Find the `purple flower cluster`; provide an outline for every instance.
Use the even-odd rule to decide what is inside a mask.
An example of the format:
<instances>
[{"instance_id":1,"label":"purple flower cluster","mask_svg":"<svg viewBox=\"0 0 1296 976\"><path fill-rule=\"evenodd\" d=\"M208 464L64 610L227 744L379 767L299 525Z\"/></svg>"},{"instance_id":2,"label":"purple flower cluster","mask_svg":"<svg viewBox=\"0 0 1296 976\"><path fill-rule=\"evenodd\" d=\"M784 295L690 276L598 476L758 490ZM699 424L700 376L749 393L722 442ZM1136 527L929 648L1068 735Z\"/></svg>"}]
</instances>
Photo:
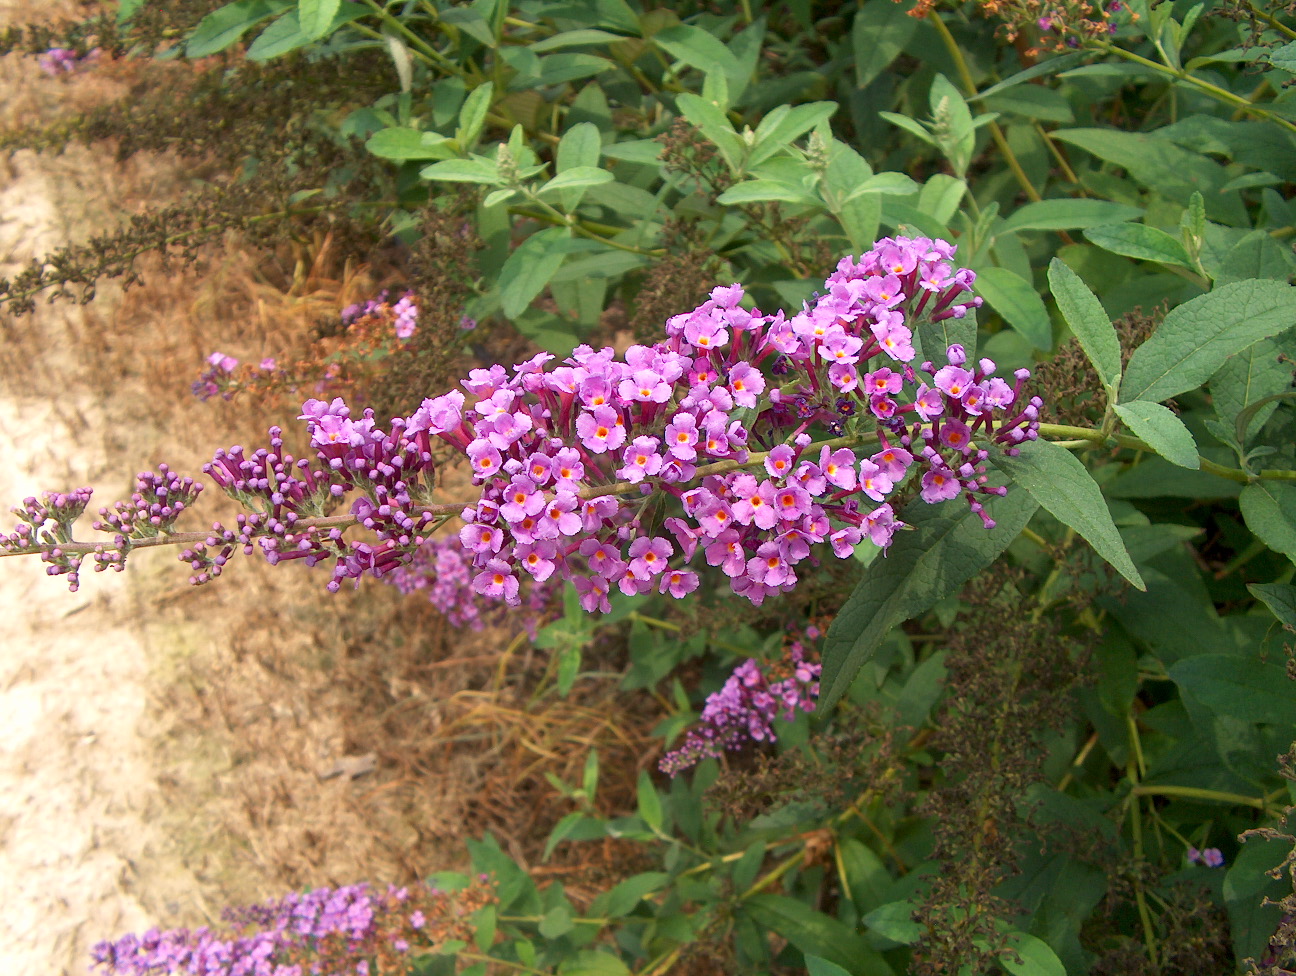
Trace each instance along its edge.
<instances>
[{"instance_id":1,"label":"purple flower cluster","mask_svg":"<svg viewBox=\"0 0 1296 976\"><path fill-rule=\"evenodd\" d=\"M395 303L389 302L387 292L383 291L374 299L350 305L343 310L341 316L343 325L349 327L365 317L391 318L396 338L403 340L410 338L417 329L417 319L420 311L412 291L407 292Z\"/></svg>"},{"instance_id":2,"label":"purple flower cluster","mask_svg":"<svg viewBox=\"0 0 1296 976\"><path fill-rule=\"evenodd\" d=\"M748 742L774 742L776 738L773 724L775 719L792 720L798 711L814 712L821 666L806 659L804 646L799 642L792 642L787 660L764 672L757 661L751 658L734 670L721 690L708 696L701 717L701 727L690 731L681 747L663 757L658 767L672 777L704 759L719 757L726 751L738 750Z\"/></svg>"},{"instance_id":3,"label":"purple flower cluster","mask_svg":"<svg viewBox=\"0 0 1296 976\"><path fill-rule=\"evenodd\" d=\"M55 77L73 73L79 69L98 60L101 52L98 48L93 49L84 55L78 55L74 50L58 47L54 47L39 56L38 65L46 74Z\"/></svg>"},{"instance_id":4,"label":"purple flower cluster","mask_svg":"<svg viewBox=\"0 0 1296 976\"><path fill-rule=\"evenodd\" d=\"M933 504L960 496L991 527L981 499L1007 490L986 485L987 446L1011 452L1037 436L1040 399L1023 395L1027 369L1002 380L990 359L969 362L961 345L950 345L938 361L920 360L914 347L923 325L963 316L982 301L971 293L974 273L953 267L954 246L944 241L896 237L840 262L819 296L790 317L744 308L742 286L717 287L700 307L667 321L664 340L624 352L580 346L562 362L545 353L508 369L499 364L472 370L460 389L425 401L414 413L379 429L370 410L356 419L343 399L305 401L302 410L315 459L285 455L280 429L271 427L269 448L220 451L203 470L249 510L232 528L219 525L181 554L200 583L217 576L235 549L261 550L269 561L333 562L332 591L345 579L380 578L408 565L449 518L462 516L458 560L444 555L444 545L424 553L420 570L447 575L427 585L445 609L466 607L464 576L476 597L516 606L537 586L573 584L587 612L608 612L612 590L631 595L654 591L680 598L697 588L703 563L728 577L732 590L754 603L795 587L803 563L814 567L825 549L846 558L864 538L885 549L902 525L891 502L899 487ZM467 503L433 504L433 439L468 458L477 495ZM215 352L202 391L219 390L238 362ZM408 295L383 313L413 321ZM366 542L342 538L351 524L372 533ZM369 303L346 310L346 317L374 315ZM349 515L333 514L350 494ZM408 574L397 582L420 588Z\"/></svg>"},{"instance_id":5,"label":"purple flower cluster","mask_svg":"<svg viewBox=\"0 0 1296 976\"><path fill-rule=\"evenodd\" d=\"M294 894L256 906L224 911L227 930L199 929L151 930L141 935L127 935L114 942L101 942L92 949L93 966L105 973L126 976L156 976L173 973L199 973L205 976L305 976L309 974L364 974L390 971L392 962L408 963L412 948L433 946L448 935L446 921L462 917L462 910L495 900L485 887L474 886L462 897L450 896L429 885L389 886L385 892L361 884Z\"/></svg>"},{"instance_id":6,"label":"purple flower cluster","mask_svg":"<svg viewBox=\"0 0 1296 976\"><path fill-rule=\"evenodd\" d=\"M1197 864L1199 863L1208 868L1217 868L1224 865L1224 856L1218 848L1208 848L1200 851L1194 847L1189 847L1186 854L1186 858L1189 863Z\"/></svg>"},{"instance_id":7,"label":"purple flower cluster","mask_svg":"<svg viewBox=\"0 0 1296 976\"><path fill-rule=\"evenodd\" d=\"M1012 451L1037 434L1040 400L1020 403L1026 370L1018 371L1013 385L995 376L992 360L969 365L961 347L950 346L942 363L913 366L915 326L962 315L981 300L970 295L974 273L952 267L953 246L940 240L885 239L858 260L844 259L826 283L826 294L790 318L743 309L741 286L718 287L701 307L668 321L666 342L629 348L624 357L582 346L552 370L546 353L508 370L501 366L473 370L459 391L428 400L407 424L436 435L468 455L481 498L463 511L462 547L471 555L475 590L516 605L523 580L570 579L588 612L607 611L613 587L628 595L657 590L680 598L698 586L698 576L686 566L697 557L729 576L733 590L755 603L796 585L796 567L825 542L842 558L864 537L884 548L901 525L886 498L916 468L923 498L932 504L962 494L988 524L979 496L1004 491L987 487L978 436ZM683 516L666 516L654 532L651 517L665 496L674 497ZM816 424L842 439L814 444L808 431ZM861 459L849 445L872 440L879 449ZM843 438L846 422L872 431Z\"/></svg>"},{"instance_id":8,"label":"purple flower cluster","mask_svg":"<svg viewBox=\"0 0 1296 976\"><path fill-rule=\"evenodd\" d=\"M429 600L448 620L452 626L480 630L494 621L492 610L498 612L502 607L493 601L483 601L474 589L471 563L457 537L430 538L412 554L406 564L397 566L386 579L404 593L425 592ZM521 605L527 613L525 624L528 630L534 632L547 609L551 607L558 589L554 581L532 583Z\"/></svg>"},{"instance_id":9,"label":"purple flower cluster","mask_svg":"<svg viewBox=\"0 0 1296 976\"><path fill-rule=\"evenodd\" d=\"M190 387L193 395L204 402L218 395L227 400L231 399L233 395L231 384L234 372L239 365L239 359L217 351L209 355L206 360L208 367Z\"/></svg>"},{"instance_id":10,"label":"purple flower cluster","mask_svg":"<svg viewBox=\"0 0 1296 976\"><path fill-rule=\"evenodd\" d=\"M0 534L0 550L7 552L41 551L41 560L47 564L46 573L51 576L68 575L69 591L76 592L79 587L79 570L83 557L77 553L64 551L59 544L73 543L72 526L85 510L93 493L93 488L84 487L67 493L43 492L41 498L27 497L21 507L15 507L10 510L22 520L11 534Z\"/></svg>"}]
</instances>

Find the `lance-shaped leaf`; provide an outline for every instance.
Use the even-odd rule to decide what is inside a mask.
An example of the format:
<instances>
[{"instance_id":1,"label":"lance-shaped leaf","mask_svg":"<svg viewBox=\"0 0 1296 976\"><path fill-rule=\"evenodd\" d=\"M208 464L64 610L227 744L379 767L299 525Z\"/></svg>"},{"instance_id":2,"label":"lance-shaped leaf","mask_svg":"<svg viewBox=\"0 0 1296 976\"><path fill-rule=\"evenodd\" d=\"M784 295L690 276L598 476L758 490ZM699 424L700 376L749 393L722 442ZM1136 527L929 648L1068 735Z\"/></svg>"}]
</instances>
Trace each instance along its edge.
<instances>
[{"instance_id":1,"label":"lance-shaped leaf","mask_svg":"<svg viewBox=\"0 0 1296 976\"><path fill-rule=\"evenodd\" d=\"M1120 381L1121 367L1121 353L1118 336L1106 312L1095 295L1073 271L1059 259L1054 258L1049 266L1048 275L1050 289L1064 318L1106 387L1114 390Z\"/></svg>"},{"instance_id":2,"label":"lance-shaped leaf","mask_svg":"<svg viewBox=\"0 0 1296 976\"><path fill-rule=\"evenodd\" d=\"M1049 350L1052 345L1052 332L1047 310L1032 284L1008 269L996 267L988 267L978 273L976 287L988 303L1013 328L1036 349Z\"/></svg>"},{"instance_id":3,"label":"lance-shaped leaf","mask_svg":"<svg viewBox=\"0 0 1296 976\"><path fill-rule=\"evenodd\" d=\"M1200 463L1196 442L1188 428L1170 409L1160 404L1146 401L1136 401L1132 403L1116 405L1115 411L1135 435L1144 441L1159 455L1172 463L1185 468L1200 469Z\"/></svg>"},{"instance_id":4,"label":"lance-shaped leaf","mask_svg":"<svg viewBox=\"0 0 1296 976\"><path fill-rule=\"evenodd\" d=\"M340 5L340 0L298 0L298 17L302 31L313 40L321 39L332 26Z\"/></svg>"},{"instance_id":5,"label":"lance-shaped leaf","mask_svg":"<svg viewBox=\"0 0 1296 976\"><path fill-rule=\"evenodd\" d=\"M1285 627L1296 630L1296 585L1274 583L1272 584L1248 584L1247 588L1251 594L1264 603Z\"/></svg>"},{"instance_id":6,"label":"lance-shaped leaf","mask_svg":"<svg viewBox=\"0 0 1296 976\"><path fill-rule=\"evenodd\" d=\"M1259 659L1231 654L1205 654L1184 658L1167 669L1171 679L1216 714L1251 722L1264 722L1287 725L1296 724L1296 696L1287 678L1285 666L1275 662L1262 663Z\"/></svg>"},{"instance_id":7,"label":"lance-shaped leaf","mask_svg":"<svg viewBox=\"0 0 1296 976\"><path fill-rule=\"evenodd\" d=\"M1228 358L1257 341L1281 333L1296 324L1296 287L1274 280L1249 280L1223 285L1172 310L1152 336L1135 351L1128 364L1121 388L1121 402L1138 399L1159 402L1200 386L1213 375Z\"/></svg>"},{"instance_id":8,"label":"lance-shaped leaf","mask_svg":"<svg viewBox=\"0 0 1296 976\"><path fill-rule=\"evenodd\" d=\"M1291 560L1296 561L1296 483L1262 480L1249 485L1244 489L1239 497L1239 504L1244 520L1253 533L1268 547L1287 556Z\"/></svg>"},{"instance_id":9,"label":"lance-shaped leaf","mask_svg":"<svg viewBox=\"0 0 1296 976\"><path fill-rule=\"evenodd\" d=\"M565 247L569 234L568 229L555 227L538 232L526 239L509 257L500 272L502 306L506 316L514 318L521 314L544 288L562 264L569 252Z\"/></svg>"},{"instance_id":10,"label":"lance-shaped leaf","mask_svg":"<svg viewBox=\"0 0 1296 976\"><path fill-rule=\"evenodd\" d=\"M1083 537L1097 553L1141 591L1146 588L1124 545L1099 488L1082 463L1064 448L1043 440L1023 444L1017 456L1009 456L997 450L991 450L990 460L1017 485L1031 494L1040 505Z\"/></svg>"},{"instance_id":11,"label":"lance-shaped leaf","mask_svg":"<svg viewBox=\"0 0 1296 976\"><path fill-rule=\"evenodd\" d=\"M1146 260L1169 264L1193 270L1194 266L1190 256L1181 241L1158 228L1132 223L1119 223L1084 229L1084 236L1097 246L1116 254L1142 260Z\"/></svg>"},{"instance_id":12,"label":"lance-shaped leaf","mask_svg":"<svg viewBox=\"0 0 1296 976\"><path fill-rule=\"evenodd\" d=\"M917 500L906 507L900 517L912 528L897 533L891 547L869 565L831 626L826 638L821 679L820 707L829 707L840 698L895 624L926 611L994 561L1018 535L1039 506L1026 492L1010 490L1006 497L990 499L986 509L997 524L988 531L980 518L958 500L934 506Z\"/></svg>"}]
</instances>

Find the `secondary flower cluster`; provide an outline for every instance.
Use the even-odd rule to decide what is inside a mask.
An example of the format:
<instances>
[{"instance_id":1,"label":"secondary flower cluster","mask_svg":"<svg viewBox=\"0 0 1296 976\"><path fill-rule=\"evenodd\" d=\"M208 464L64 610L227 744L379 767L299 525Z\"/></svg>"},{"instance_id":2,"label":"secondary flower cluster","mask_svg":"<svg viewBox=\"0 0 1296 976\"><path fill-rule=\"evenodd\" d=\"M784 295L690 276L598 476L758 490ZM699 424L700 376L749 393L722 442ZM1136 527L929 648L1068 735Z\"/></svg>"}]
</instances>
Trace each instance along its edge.
<instances>
[{"instance_id":1,"label":"secondary flower cluster","mask_svg":"<svg viewBox=\"0 0 1296 976\"><path fill-rule=\"evenodd\" d=\"M198 929L151 930L141 935L127 935L114 942L100 942L92 951L93 964L104 973L125 976L158 976L173 973L200 973L204 976L305 976L312 973L374 974L406 970L416 949L426 950L451 940L471 938L470 914L497 899L489 883L480 879L458 893L448 894L426 884L377 890L366 884L319 889L303 894L293 894L262 905L224 911L228 930Z\"/></svg>"},{"instance_id":2,"label":"secondary flower cluster","mask_svg":"<svg viewBox=\"0 0 1296 976\"><path fill-rule=\"evenodd\" d=\"M1224 865L1224 856L1218 848L1207 848L1201 851L1191 846L1186 853L1186 858L1189 863L1200 864L1209 868L1217 868Z\"/></svg>"},{"instance_id":3,"label":"secondary flower cluster","mask_svg":"<svg viewBox=\"0 0 1296 976\"><path fill-rule=\"evenodd\" d=\"M700 718L700 727L690 731L681 747L663 757L658 767L672 777L706 758L714 758L753 742L776 742L774 719L792 720L798 711L813 712L819 688L820 663L808 661L803 643L795 640L784 660L764 671L756 660L750 659L735 669L721 690L708 696Z\"/></svg>"},{"instance_id":4,"label":"secondary flower cluster","mask_svg":"<svg viewBox=\"0 0 1296 976\"><path fill-rule=\"evenodd\" d=\"M348 306L343 311L341 317L344 326L351 327L365 320L377 320L385 325L390 324L397 338L403 340L412 337L417 327L417 320L420 311L412 291L407 291L396 303L389 303L387 291L383 291L374 299Z\"/></svg>"},{"instance_id":5,"label":"secondary flower cluster","mask_svg":"<svg viewBox=\"0 0 1296 976\"><path fill-rule=\"evenodd\" d=\"M48 76L57 77L75 72L79 69L93 63L99 59L101 52L97 47L80 56L75 50L58 47L49 49L38 57L38 65Z\"/></svg>"},{"instance_id":6,"label":"secondary flower cluster","mask_svg":"<svg viewBox=\"0 0 1296 976\"><path fill-rule=\"evenodd\" d=\"M259 391L313 389L317 395L322 394L342 375L344 368L341 362L318 363L307 360L282 366L276 358L266 357L256 364L241 364L238 358L217 351L206 357L207 368L190 387L195 397L205 401L217 396L229 401L241 390L250 389ZM387 292L383 291L374 299L350 305L343 309L340 316L346 350L355 358L362 358L394 338L402 342L414 336L420 311L413 292L407 292L394 303L389 301Z\"/></svg>"},{"instance_id":7,"label":"secondary flower cluster","mask_svg":"<svg viewBox=\"0 0 1296 976\"><path fill-rule=\"evenodd\" d=\"M480 630L495 620L505 608L497 602L481 600L473 587L472 562L456 536L427 539L409 558L408 562L397 566L386 579L404 594L423 592L431 603L444 615L452 626ZM546 610L553 606L558 590L555 580L532 584L522 601L522 609L528 614L525 623L528 630L535 631ZM515 611L510 607L511 620L516 620Z\"/></svg>"}]
</instances>

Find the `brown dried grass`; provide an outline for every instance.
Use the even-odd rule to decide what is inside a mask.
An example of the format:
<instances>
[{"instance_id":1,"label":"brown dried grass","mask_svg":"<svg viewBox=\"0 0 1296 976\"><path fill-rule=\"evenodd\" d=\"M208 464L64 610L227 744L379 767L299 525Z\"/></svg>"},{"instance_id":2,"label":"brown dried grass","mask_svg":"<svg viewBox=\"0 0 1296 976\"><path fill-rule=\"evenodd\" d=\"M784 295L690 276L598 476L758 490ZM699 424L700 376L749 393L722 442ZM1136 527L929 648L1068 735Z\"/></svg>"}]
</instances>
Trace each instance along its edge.
<instances>
[{"instance_id":1,"label":"brown dried grass","mask_svg":"<svg viewBox=\"0 0 1296 976\"><path fill-rule=\"evenodd\" d=\"M172 553L153 551L132 556L141 625L155 663L154 730L163 806L157 810L175 849L204 888L193 899L210 917L222 904L253 901L290 889L368 879L406 881L465 862L463 841L490 829L512 855L542 878L562 877L578 901L611 884L633 853L625 844L579 845L540 866L545 835L573 806L552 788L545 773L577 784L590 749L601 755L600 811L611 816L633 809L637 773L651 761L649 730L661 716L650 698L619 694L614 676L583 680L569 698L534 693L549 661L506 629L456 633L423 601L369 581L359 591L327 595L323 575L242 559L212 586L190 589ZM199 268L169 269L144 259L145 285L124 294L106 285L99 302L79 311L60 306L6 325L0 366L52 391L68 381L67 358L77 359L76 381L95 391L104 416L105 450L125 495L130 486L124 473L165 461L192 474L217 446L260 442L269 422L293 430L295 411L248 398L202 404L191 398L188 387L215 348L249 361L307 346L320 320L336 317L342 307L399 280L399 268L379 255L361 264L336 253L327 239L288 242L274 255L248 250L232 237ZM126 211L176 198L185 174L166 159L139 157L105 170L84 203L96 214L83 231L101 230ZM35 87L7 108L9 122L67 109L72 84L79 99L115 97L132 81L103 74ZM234 506L211 491L189 522L232 516ZM371 757L371 771L325 777L340 760ZM616 670L616 649L599 652L600 668ZM501 344L525 348L511 332Z\"/></svg>"}]
</instances>

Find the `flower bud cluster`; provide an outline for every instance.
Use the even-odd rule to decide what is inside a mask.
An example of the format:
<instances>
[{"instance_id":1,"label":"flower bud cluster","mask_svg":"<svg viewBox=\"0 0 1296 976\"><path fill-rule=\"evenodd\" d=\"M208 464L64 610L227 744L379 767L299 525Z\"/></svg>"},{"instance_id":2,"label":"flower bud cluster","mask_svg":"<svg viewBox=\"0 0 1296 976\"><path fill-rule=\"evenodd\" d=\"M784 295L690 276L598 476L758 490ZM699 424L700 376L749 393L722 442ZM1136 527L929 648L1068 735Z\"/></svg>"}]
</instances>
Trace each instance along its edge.
<instances>
[{"instance_id":1,"label":"flower bud cluster","mask_svg":"<svg viewBox=\"0 0 1296 976\"><path fill-rule=\"evenodd\" d=\"M681 747L663 757L658 767L672 777L706 758L717 758L725 752L738 749L750 742L776 742L774 719L793 720L798 712L814 712L821 665L807 659L805 646L794 640L785 659L764 671L759 663L751 658L735 669L721 689L707 698L700 720L700 727L690 731Z\"/></svg>"},{"instance_id":2,"label":"flower bud cluster","mask_svg":"<svg viewBox=\"0 0 1296 976\"><path fill-rule=\"evenodd\" d=\"M92 523L95 530L117 532L119 546L127 540L149 538L168 532L182 513L195 503L204 487L192 478L178 475L162 462L157 472L148 471L139 473L136 479L136 490L128 501L115 503L112 508L100 508L99 513L103 520Z\"/></svg>"},{"instance_id":3,"label":"flower bud cluster","mask_svg":"<svg viewBox=\"0 0 1296 976\"><path fill-rule=\"evenodd\" d=\"M406 971L417 956L450 940L471 938L469 915L497 899L488 881L479 880L454 895L425 884L377 890L367 884L317 889L304 894L294 894L257 906L224 911L227 930L200 929L153 930L96 945L92 951L93 967L107 976L157 976L174 973L201 973L207 976L302 976L309 973L378 973Z\"/></svg>"},{"instance_id":4,"label":"flower bud cluster","mask_svg":"<svg viewBox=\"0 0 1296 976\"><path fill-rule=\"evenodd\" d=\"M76 592L79 587L79 571L83 558L79 553L65 551L59 545L73 542L72 526L85 510L94 490L85 486L67 493L43 492L40 498L30 497L24 499L22 506L11 508L12 512L22 520L10 535L0 534L0 550L8 552L40 551L42 560L47 564L46 573L51 576L68 575L69 591Z\"/></svg>"}]
</instances>

